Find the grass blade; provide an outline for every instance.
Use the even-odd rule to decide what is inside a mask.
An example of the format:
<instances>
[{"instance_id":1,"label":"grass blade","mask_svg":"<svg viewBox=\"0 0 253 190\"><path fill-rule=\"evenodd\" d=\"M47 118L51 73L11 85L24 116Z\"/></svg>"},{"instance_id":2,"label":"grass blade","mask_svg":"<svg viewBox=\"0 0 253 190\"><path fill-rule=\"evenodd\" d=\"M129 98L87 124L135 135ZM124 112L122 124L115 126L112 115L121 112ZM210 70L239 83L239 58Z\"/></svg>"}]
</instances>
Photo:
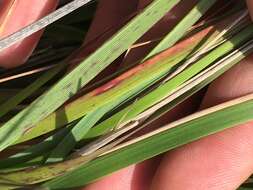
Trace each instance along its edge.
<instances>
[{"instance_id":1,"label":"grass blade","mask_svg":"<svg viewBox=\"0 0 253 190\"><path fill-rule=\"evenodd\" d=\"M49 189L56 189L73 188L81 186L112 172L131 164L139 162L164 152L171 149L200 138L239 124L244 123L253 119L252 109L253 107L253 94L219 105L191 115L187 117L167 125L164 127L153 132L133 140L133 142L127 147L120 149L101 157L82 166L78 169L44 184L43 186ZM64 172L72 170L86 162L88 158L84 157L78 157L78 158L55 164L32 169L15 172L1 173L1 182L4 182L5 180L20 184L34 184L60 175Z\"/></svg>"},{"instance_id":2,"label":"grass blade","mask_svg":"<svg viewBox=\"0 0 253 190\"><path fill-rule=\"evenodd\" d=\"M76 154L81 155L86 155L91 153L100 148L101 143L105 137L111 140L106 143L112 141L119 136L136 127L142 121L138 120L144 120L145 124L135 130L139 131L142 127L143 128L150 125L154 120L159 119L162 115L166 113L177 105L184 100L200 90L219 76L239 62L253 51L253 41L250 41L242 47L234 51L230 54L210 67L200 73L185 83L181 85L176 89L174 93L165 98L160 102L154 105L137 116L136 120L137 124L135 122L125 124L121 131L121 129L114 132L110 135L110 134L102 136L100 139L94 141L90 144L86 145L81 149L76 152ZM116 134L119 133L119 135Z\"/></svg>"},{"instance_id":3,"label":"grass blade","mask_svg":"<svg viewBox=\"0 0 253 190\"><path fill-rule=\"evenodd\" d=\"M138 103L133 105L133 109L131 109L130 114L127 115L128 118L124 118L127 120L123 121L124 122L128 121L134 118L143 111L147 109L151 106L165 98L163 97L169 96L167 95L171 93L167 93L174 91L170 88L168 88L167 89L166 84L165 84L153 92L151 93L146 97L144 97L144 100L146 101L140 101L143 99L141 99L136 102ZM102 134L108 130L116 126L118 123L119 118L123 118L120 116L126 112L123 110L108 120L107 120L94 128L91 133L87 136L84 138L89 138L93 136L101 135ZM201 62L208 62L208 56ZM157 96L157 94L160 95L162 96ZM200 68L199 72L201 70ZM170 84L170 82L167 83ZM158 98L158 99L155 98L159 97ZM221 50L220 48L219 51Z\"/></svg>"},{"instance_id":4,"label":"grass blade","mask_svg":"<svg viewBox=\"0 0 253 190\"><path fill-rule=\"evenodd\" d=\"M122 148L89 163L87 167L85 165L80 168L86 168L90 176L86 176L85 181L93 180L100 176L106 174L102 172L110 172L125 166L124 164L128 164L133 161L140 160L148 158L145 156L151 156L152 151L153 156L163 151L176 147L184 143L197 139L205 135L207 135L246 121L253 119L251 112L253 105L253 95L251 95L205 110L170 124L162 128L143 136L128 142L128 146ZM51 178L60 174L64 171L70 171L81 164L87 161L88 158L80 157L78 158L61 163L33 169L28 173L25 171L4 173L4 178L19 183L27 183L27 181L32 175L34 181L28 183L36 183ZM250 49L252 52L252 43L250 46L246 46L245 54L240 52L236 53L235 50L235 59L231 59L236 62L237 62L245 56ZM109 160L115 158L115 154L120 154L123 150L124 156L122 158L124 162L121 163L115 167L115 160L110 162ZM89 172L94 170L92 164L98 160L102 162L95 166L104 167L101 171L91 175ZM68 183L66 179L64 182L67 187L78 187L81 180L73 184L71 180ZM225 63L224 67L225 70L217 69L214 74L217 78L216 72L220 74L228 68ZM65 175L69 178L74 177L68 175L80 174L78 170ZM132 161L125 160L126 155L128 155ZM156 148L147 150L147 147L152 147L152 146ZM60 182L58 188L63 188ZM178 134L182 136L182 138L177 138ZM130 149L135 152L126 152ZM243 114L238 117L238 112ZM150 138L154 140L153 142L150 142ZM143 144L139 148L138 144ZM154 142L157 139L162 140ZM136 149L136 143L139 149ZM106 164L113 164L113 165L109 166ZM51 185L50 182L45 185ZM53 189L57 187L50 186ZM143 146L147 146L143 150ZM101 158L109 158L107 160ZM65 177L61 177L58 179L62 179ZM132 157L133 153L136 156ZM53 180L53 183L58 180ZM234 63L232 61L231 67ZM169 136L164 137L165 134ZM156 149L158 145L160 148ZM214 69L208 69L212 71ZM186 131L186 137L184 131ZM53 173L50 172L52 169Z\"/></svg>"},{"instance_id":5,"label":"grass blade","mask_svg":"<svg viewBox=\"0 0 253 190\"><path fill-rule=\"evenodd\" d=\"M183 37L183 36L192 25L200 19L203 15L217 0L201 0L197 2L197 3L191 11L185 16L169 34L149 53L145 59L145 60L153 56L158 53L159 53L172 46L180 39Z\"/></svg>"},{"instance_id":6,"label":"grass blade","mask_svg":"<svg viewBox=\"0 0 253 190\"><path fill-rule=\"evenodd\" d=\"M201 42L203 37L212 30L213 27L209 27L188 40L183 41L183 42L148 61L137 67L133 70L142 71L138 72L129 71L120 76L121 80L116 79L116 81L120 81L124 79L123 81L128 81L127 83L122 82L118 85L111 89L107 92L103 90L103 93L96 97L103 102L107 98L116 96L112 93L108 93L114 91L118 93L124 89L126 89L121 96L127 92L132 83L137 84L139 80L142 81L147 79L146 73L148 72L150 77L154 71L160 73L161 72L160 68L158 71L156 68L166 67L170 68L170 65L173 65L184 58L187 55ZM59 126L59 122L55 123L56 118L62 113L66 114L69 122L79 118L83 114L89 113L86 111L91 109L98 103L89 97L93 97L93 91L91 93L72 103L64 107L64 111L59 110L55 114L43 121L30 131L23 136L23 141L24 141L33 137L36 137L36 134L41 134L50 131L51 126L52 130ZM38 151L41 149L40 154L42 154L44 149L46 153L47 152L51 151L54 146L58 143L57 132L56 137L50 138L40 144L36 145L13 157L8 158L4 160L0 161L1 168L5 168L9 166L9 163L13 162L13 166L21 163L30 159L34 158L39 155ZM122 116L128 116L127 112L134 109L126 109L122 115L117 121L116 119L117 124L112 123L113 126L118 125L122 118L127 119L127 117ZM97 89L95 95L101 89L108 89L103 86ZM133 77L137 77L138 81L136 80L132 80ZM105 86L111 86L111 82ZM178 51L182 52L179 54L176 52ZM125 76L127 76L132 76L129 78ZM70 113L72 109L74 112ZM90 104L93 107L89 107ZM79 110L77 112L73 110ZM128 83L129 81L133 82ZM95 106L97 108L99 106ZM138 69L141 68L142 70Z\"/></svg>"},{"instance_id":7,"label":"grass blade","mask_svg":"<svg viewBox=\"0 0 253 190\"><path fill-rule=\"evenodd\" d=\"M205 110L181 120L166 126L163 131L159 130L147 136L140 141L136 140L136 142L126 147L104 156L84 165L77 170L69 173L59 178L46 183L43 186L50 189L69 188L80 187L105 175L127 166L144 160L192 141L234 126L252 120L253 96L251 95Z\"/></svg>"},{"instance_id":8,"label":"grass blade","mask_svg":"<svg viewBox=\"0 0 253 190\"><path fill-rule=\"evenodd\" d=\"M106 100L110 101L117 96L119 96L127 93L130 91L134 92L134 88L144 89L150 86L154 82L162 77L169 72L171 68L175 66L187 56L188 56L195 47L203 40L200 40L213 30L213 26L206 29L195 35L191 38L180 43L174 47L153 58L123 74L105 85L92 92L61 108L37 124L36 127L32 128L23 135L19 142L25 141L40 135L53 130L57 128L75 120L83 116L88 113L88 111L100 106ZM146 75L147 72L150 75ZM141 84L145 84L141 86Z\"/></svg>"},{"instance_id":9,"label":"grass blade","mask_svg":"<svg viewBox=\"0 0 253 190\"><path fill-rule=\"evenodd\" d=\"M155 103L159 102L175 90L179 86L208 66L209 66L215 61L223 56L244 41L248 39L253 35L252 31L253 25L250 25L229 41L221 45L191 66L178 75L161 86L152 92L141 98L137 101L133 107L132 111L128 114L128 118L125 120L130 120L136 117L137 115L146 110ZM87 138L95 137L95 136L104 134L108 129L115 126L119 119L125 111L123 110L104 122L98 125L97 127L93 128L87 136Z\"/></svg>"},{"instance_id":10,"label":"grass blade","mask_svg":"<svg viewBox=\"0 0 253 190\"><path fill-rule=\"evenodd\" d=\"M91 80L122 53L158 21L175 5L180 1L178 0L170 0L169 2L166 0L155 0L141 13L137 16L124 27L106 43L103 45L85 60L71 72L62 79L50 90L13 118L0 128L0 150L4 149L12 144L20 138L24 132L30 129L39 121L43 119L62 105L67 100L71 97L81 88ZM130 32L132 36L129 36ZM50 99L50 102L46 101Z\"/></svg>"},{"instance_id":11,"label":"grass blade","mask_svg":"<svg viewBox=\"0 0 253 190\"><path fill-rule=\"evenodd\" d=\"M117 103L113 102L110 104L108 104L89 113L82 118L71 130L59 143L51 152L45 163L49 163L61 161L65 159L65 158L78 142L83 139L83 138L86 134L103 116L117 105Z\"/></svg>"}]
</instances>

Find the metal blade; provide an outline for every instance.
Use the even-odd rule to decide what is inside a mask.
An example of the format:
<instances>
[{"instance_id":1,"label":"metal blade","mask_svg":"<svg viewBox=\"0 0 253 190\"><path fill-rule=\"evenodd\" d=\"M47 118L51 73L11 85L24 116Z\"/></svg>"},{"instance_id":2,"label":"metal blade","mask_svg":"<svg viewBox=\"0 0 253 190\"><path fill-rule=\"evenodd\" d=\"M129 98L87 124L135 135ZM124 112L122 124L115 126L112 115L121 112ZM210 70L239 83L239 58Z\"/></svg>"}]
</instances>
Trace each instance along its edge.
<instances>
[{"instance_id":1,"label":"metal blade","mask_svg":"<svg viewBox=\"0 0 253 190\"><path fill-rule=\"evenodd\" d=\"M60 8L44 17L41 19L31 24L12 34L1 40L0 41L0 51L7 48L21 40L42 29L49 25L65 16L81 7L81 6L85 5L89 3L94 0L73 0L73 1Z\"/></svg>"}]
</instances>

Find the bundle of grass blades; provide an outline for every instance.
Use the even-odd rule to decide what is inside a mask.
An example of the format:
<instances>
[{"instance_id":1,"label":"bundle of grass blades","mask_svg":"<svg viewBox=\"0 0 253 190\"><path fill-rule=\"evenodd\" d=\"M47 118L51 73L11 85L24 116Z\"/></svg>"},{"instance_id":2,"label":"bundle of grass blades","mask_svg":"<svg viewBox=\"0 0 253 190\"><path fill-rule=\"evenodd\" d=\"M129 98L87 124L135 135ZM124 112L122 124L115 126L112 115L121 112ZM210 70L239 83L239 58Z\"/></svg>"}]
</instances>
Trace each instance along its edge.
<instances>
[{"instance_id":1,"label":"bundle of grass blades","mask_svg":"<svg viewBox=\"0 0 253 190\"><path fill-rule=\"evenodd\" d=\"M182 0L153 0L137 8L138 0L126 8L123 1L96 0L84 1L78 0L74 1L38 0L35 5L32 0L8 0L0 2L0 64L2 68L0 74L0 189L78 189L114 172L133 164L138 163L199 139L249 121L253 121L253 93L197 112L193 110L178 117L163 119L173 110L193 96L200 96L214 80L236 65L253 51L253 26L245 2L239 1L199 0L190 2ZM43 31L37 32L28 37L24 36L9 44L4 43L21 30L27 32L26 27L33 23L39 23L41 18L54 11L60 10L74 4L76 9L47 26ZM244 189L253 189L251 177L239 188ZM119 16L113 17L114 12L120 12ZM175 13L180 9L180 15Z\"/></svg>"}]
</instances>

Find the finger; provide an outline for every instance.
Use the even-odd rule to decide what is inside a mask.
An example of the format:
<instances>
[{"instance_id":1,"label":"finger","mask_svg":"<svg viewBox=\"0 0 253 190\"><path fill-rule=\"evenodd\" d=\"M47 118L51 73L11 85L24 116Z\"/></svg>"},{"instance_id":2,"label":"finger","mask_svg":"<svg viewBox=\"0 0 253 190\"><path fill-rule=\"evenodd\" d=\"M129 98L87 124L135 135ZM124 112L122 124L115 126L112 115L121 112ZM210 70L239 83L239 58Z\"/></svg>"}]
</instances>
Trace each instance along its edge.
<instances>
[{"instance_id":1,"label":"finger","mask_svg":"<svg viewBox=\"0 0 253 190\"><path fill-rule=\"evenodd\" d=\"M153 183L152 188L156 190L160 190L175 189L179 190L183 189L192 190L230 190L235 189L249 177L253 171L253 163L252 159L253 155L253 141L252 137L253 127L253 122L249 122L249 123L221 132L185 146L177 150L171 152L166 155L160 165ZM211 85L207 93L203 102L203 107L208 107L233 98L253 92L253 74L253 56L251 56L219 78Z\"/></svg>"},{"instance_id":2,"label":"finger","mask_svg":"<svg viewBox=\"0 0 253 190\"><path fill-rule=\"evenodd\" d=\"M47 14L55 8L59 0L37 0L35 4L33 0L27 0L23 1L13 0L7 0L5 1L1 1L0 18L0 38L3 38L11 34L28 25L42 17ZM21 65L27 60L36 46L42 33L38 32L33 35L23 40L4 50L0 52L0 66L2 67L9 68Z\"/></svg>"}]
</instances>

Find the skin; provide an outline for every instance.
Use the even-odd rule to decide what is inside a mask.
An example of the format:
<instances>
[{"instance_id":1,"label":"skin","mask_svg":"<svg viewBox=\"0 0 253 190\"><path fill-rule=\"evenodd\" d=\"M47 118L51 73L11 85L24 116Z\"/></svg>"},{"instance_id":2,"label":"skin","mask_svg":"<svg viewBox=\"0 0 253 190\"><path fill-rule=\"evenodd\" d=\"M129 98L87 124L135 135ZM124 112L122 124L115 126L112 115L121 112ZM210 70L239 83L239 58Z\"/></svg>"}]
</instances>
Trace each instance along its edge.
<instances>
[{"instance_id":1,"label":"skin","mask_svg":"<svg viewBox=\"0 0 253 190\"><path fill-rule=\"evenodd\" d=\"M147 161L141 164L133 165L105 177L100 180L85 187L84 190L137 190L141 189L168 190L186 190L233 190L238 188L253 172L253 141L252 137L253 127L253 121L245 124L232 128L181 147L175 150L169 152L158 158ZM204 97L201 104L200 109L206 108L253 92L253 79L252 75L253 71L253 55L251 55L211 84ZM193 98L188 101L188 106L184 103L167 115L167 119L163 117L163 122L168 121L170 117L175 118L186 107L192 106L196 106L196 100L194 103ZM253 1L248 0L248 5L253 17ZM147 1L139 0L139 5L147 4ZM134 60L138 55L138 53L127 59ZM168 24L170 21L167 14L167 20L161 21ZM182 12L177 12L177 14L182 14ZM157 26L158 30L162 26ZM104 17L107 14L105 10Z\"/></svg>"},{"instance_id":2,"label":"skin","mask_svg":"<svg viewBox=\"0 0 253 190\"><path fill-rule=\"evenodd\" d=\"M11 34L28 25L51 12L51 11L55 9L58 3L58 0L36 0L36 3L34 3L34 0L27 0L23 1L17 0L5 0L0 2L0 38L4 38ZM9 68L15 67L23 64L29 57L36 46L40 38L42 31L40 31L27 38L0 52L0 67Z\"/></svg>"}]
</instances>

